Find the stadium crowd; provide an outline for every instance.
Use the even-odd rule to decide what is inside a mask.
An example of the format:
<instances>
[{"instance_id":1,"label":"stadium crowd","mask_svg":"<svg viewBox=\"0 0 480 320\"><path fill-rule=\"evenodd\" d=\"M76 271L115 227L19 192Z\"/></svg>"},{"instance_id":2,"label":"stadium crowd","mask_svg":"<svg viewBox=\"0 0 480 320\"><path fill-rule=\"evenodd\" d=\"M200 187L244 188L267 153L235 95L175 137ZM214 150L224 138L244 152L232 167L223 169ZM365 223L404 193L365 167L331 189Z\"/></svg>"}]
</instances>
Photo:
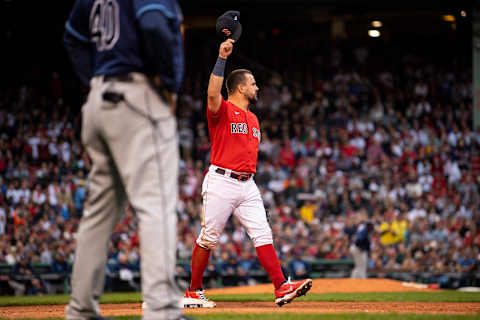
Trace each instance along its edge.
<instances>
[{"instance_id":1,"label":"stadium crowd","mask_svg":"<svg viewBox=\"0 0 480 320\"><path fill-rule=\"evenodd\" d=\"M287 272L295 278L305 277L310 271L310 262L320 258L334 260L351 258L348 249L357 226L369 220L375 225L368 265L369 271L424 271L439 275L438 282L447 281L441 274L478 272L480 257L479 205L480 163L480 131L472 131L472 78L470 69L428 62L420 57L407 55L397 65L373 71L366 68L365 54L356 51L356 68L342 64L342 50L332 49L332 53L314 61L314 67L299 73L293 66L278 74L272 73L261 85L260 100L253 110L259 117L262 131L256 179L271 217L270 221L280 259ZM60 75L54 75L46 92L39 92L26 85L18 89L0 93L0 263L14 266L11 275L3 279L17 285L20 274L35 274L35 264L51 265L51 273L69 274L74 257L75 233L82 211L91 163L80 141L81 113L63 102ZM187 263L200 228L201 184L209 162L209 143L204 101L198 79L190 76L180 99L178 122L181 154L178 240L178 259ZM249 274L260 269L251 243L237 220L231 218L210 261L208 273L222 275L239 275L248 282ZM131 282L132 274L140 268L136 215L130 206L112 236L107 271ZM26 294L46 293L45 285L35 276L23 289ZM177 270L188 274L190 266L186 263Z\"/></svg>"}]
</instances>

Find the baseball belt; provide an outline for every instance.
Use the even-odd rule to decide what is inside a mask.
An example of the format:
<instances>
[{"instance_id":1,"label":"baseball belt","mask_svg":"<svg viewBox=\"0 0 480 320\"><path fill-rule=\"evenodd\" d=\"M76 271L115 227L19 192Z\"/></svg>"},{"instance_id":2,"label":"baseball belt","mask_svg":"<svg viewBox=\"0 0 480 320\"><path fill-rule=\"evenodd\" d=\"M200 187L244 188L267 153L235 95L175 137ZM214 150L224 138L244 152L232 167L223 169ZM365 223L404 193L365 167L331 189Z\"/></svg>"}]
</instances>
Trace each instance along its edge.
<instances>
[{"instance_id":1,"label":"baseball belt","mask_svg":"<svg viewBox=\"0 0 480 320\"><path fill-rule=\"evenodd\" d=\"M234 179L240 181L245 181L249 180L252 175L251 173L249 174L237 174L233 172L231 172L229 176ZM226 175L226 170L219 168L218 168L214 171L217 173L222 175Z\"/></svg>"}]
</instances>

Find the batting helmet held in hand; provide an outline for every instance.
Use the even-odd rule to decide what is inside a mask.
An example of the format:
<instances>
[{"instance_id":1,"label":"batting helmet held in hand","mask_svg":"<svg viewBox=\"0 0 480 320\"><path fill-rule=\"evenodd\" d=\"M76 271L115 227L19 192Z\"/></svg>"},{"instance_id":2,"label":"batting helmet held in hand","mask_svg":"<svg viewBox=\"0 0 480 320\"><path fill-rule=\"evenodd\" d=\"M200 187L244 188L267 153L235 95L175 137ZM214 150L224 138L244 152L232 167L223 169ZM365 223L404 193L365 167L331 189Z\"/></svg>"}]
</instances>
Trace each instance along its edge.
<instances>
[{"instance_id":1,"label":"batting helmet held in hand","mask_svg":"<svg viewBox=\"0 0 480 320\"><path fill-rule=\"evenodd\" d=\"M216 30L217 34L225 40L230 38L236 41L240 38L242 31L242 27L240 23L240 11L233 11L231 10L226 12L217 18L216 25Z\"/></svg>"}]
</instances>

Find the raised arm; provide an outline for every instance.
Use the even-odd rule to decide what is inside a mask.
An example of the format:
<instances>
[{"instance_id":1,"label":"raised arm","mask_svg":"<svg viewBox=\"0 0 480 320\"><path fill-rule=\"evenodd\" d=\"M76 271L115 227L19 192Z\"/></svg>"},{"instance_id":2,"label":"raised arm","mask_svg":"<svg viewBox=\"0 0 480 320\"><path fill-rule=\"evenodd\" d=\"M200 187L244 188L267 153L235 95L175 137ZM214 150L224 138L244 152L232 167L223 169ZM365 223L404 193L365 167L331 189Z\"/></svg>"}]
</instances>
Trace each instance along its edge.
<instances>
[{"instance_id":1,"label":"raised arm","mask_svg":"<svg viewBox=\"0 0 480 320\"><path fill-rule=\"evenodd\" d=\"M231 53L232 53L234 40L232 39L228 39L224 42L220 44L219 55L214 68L210 77L207 93L207 101L208 107L211 112L215 113L219 110L221 102L221 90L223 83L226 60Z\"/></svg>"}]
</instances>

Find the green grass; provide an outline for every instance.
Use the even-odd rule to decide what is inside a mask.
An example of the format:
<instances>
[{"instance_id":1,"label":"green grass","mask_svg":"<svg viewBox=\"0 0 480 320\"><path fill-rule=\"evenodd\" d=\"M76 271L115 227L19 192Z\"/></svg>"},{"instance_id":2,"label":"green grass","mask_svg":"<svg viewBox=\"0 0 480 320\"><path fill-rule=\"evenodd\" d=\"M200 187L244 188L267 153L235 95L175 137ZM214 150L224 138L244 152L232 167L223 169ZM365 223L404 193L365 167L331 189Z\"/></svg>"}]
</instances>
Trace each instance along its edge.
<instances>
[{"instance_id":1,"label":"green grass","mask_svg":"<svg viewBox=\"0 0 480 320\"><path fill-rule=\"evenodd\" d=\"M203 320L218 320L222 319L235 320L309 320L317 319L328 320L389 320L393 319L418 320L461 320L480 319L480 313L473 315L466 315L402 314L355 313L343 314L302 314L283 312L268 314L229 314L225 313L193 315L194 319ZM365 302L369 301L422 302L473 302L480 303L480 293L449 291L439 292L417 292L383 293L344 293L310 294L298 300L303 301L348 301ZM0 306L8 306L66 304L69 300L69 295L51 295L49 296L19 297L10 297L0 296ZM244 294L242 295L213 295L209 297L213 300L219 302L236 301L269 301L273 301L273 294ZM101 303L136 303L141 302L141 293L109 293L102 297ZM141 320L140 316L125 316L111 318L122 320ZM47 320L60 320L63 318L50 318Z\"/></svg>"},{"instance_id":2,"label":"green grass","mask_svg":"<svg viewBox=\"0 0 480 320\"><path fill-rule=\"evenodd\" d=\"M70 298L69 295L47 295L45 296L21 296L17 297L13 296L0 296L0 306L10 306L33 305L42 305L63 304L67 304ZM102 296L101 303L130 303L141 302L141 293L109 293Z\"/></svg>"},{"instance_id":3,"label":"green grass","mask_svg":"<svg viewBox=\"0 0 480 320\"><path fill-rule=\"evenodd\" d=\"M342 301L347 301L366 302L370 301L401 302L480 302L480 293L470 292L444 291L440 292L392 292L388 293L382 292L356 293L332 293L320 294L316 293L308 294L304 297L300 298L299 301L325 301L329 302ZM273 301L273 295L263 294L249 294L247 295L214 295L208 296L211 300L220 302L233 301Z\"/></svg>"},{"instance_id":4,"label":"green grass","mask_svg":"<svg viewBox=\"0 0 480 320\"><path fill-rule=\"evenodd\" d=\"M409 320L465 320L480 319L480 315L424 315L402 314L368 314L362 313L340 314L296 314L292 313L278 314L211 314L195 315L194 318L198 320L220 320L224 319L233 320L315 320L319 319L326 320L388 320L394 319ZM125 316L121 317L115 317L110 319L127 320L140 320L140 316ZM62 318L50 318L42 320L62 320ZM35 320L33 319L22 319L25 320Z\"/></svg>"},{"instance_id":5,"label":"green grass","mask_svg":"<svg viewBox=\"0 0 480 320\"><path fill-rule=\"evenodd\" d=\"M359 302L376 301L384 301L389 302L393 301L400 302L480 302L480 293L470 292L444 291L438 292L411 292L381 293L377 292L369 293L345 293L309 294L299 299L299 301L325 301L329 302L342 301L355 301ZM24 296L20 297L4 296L0 296L0 306L40 305L63 304L69 303L69 295L50 295L48 296ZM214 301L221 302L233 301L273 301L273 294L241 294L236 295L212 295L208 297ZM141 297L140 293L109 293L102 296L101 303L132 303L141 302Z\"/></svg>"}]
</instances>

